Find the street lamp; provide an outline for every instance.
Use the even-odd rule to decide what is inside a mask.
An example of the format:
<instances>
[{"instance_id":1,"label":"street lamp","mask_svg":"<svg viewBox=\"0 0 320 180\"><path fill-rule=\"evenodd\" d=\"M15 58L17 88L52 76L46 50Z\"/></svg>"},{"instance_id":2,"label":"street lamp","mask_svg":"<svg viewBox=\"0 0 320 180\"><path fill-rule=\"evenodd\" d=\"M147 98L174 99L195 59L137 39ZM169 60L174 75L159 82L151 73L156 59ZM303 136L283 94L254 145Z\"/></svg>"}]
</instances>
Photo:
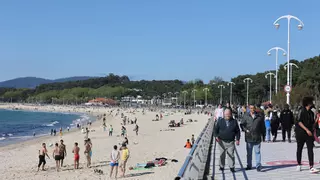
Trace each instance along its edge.
<instances>
[{"instance_id":1,"label":"street lamp","mask_svg":"<svg viewBox=\"0 0 320 180\"><path fill-rule=\"evenodd\" d=\"M232 86L236 84L235 83L230 81L230 82L227 83L228 86L230 86L230 106L232 103Z\"/></svg>"},{"instance_id":2,"label":"street lamp","mask_svg":"<svg viewBox=\"0 0 320 180\"><path fill-rule=\"evenodd\" d=\"M196 107L196 100L195 98L196 92L198 90L194 89L192 91L194 98L194 107Z\"/></svg>"},{"instance_id":3,"label":"street lamp","mask_svg":"<svg viewBox=\"0 0 320 180\"><path fill-rule=\"evenodd\" d=\"M281 26L280 25L278 22L282 19L287 19L288 23L288 34L287 51L287 62L289 65L290 61L290 23L291 19L294 19L298 21L299 22L298 29L301 31L304 25L302 21L296 17L291 15L280 16L273 24L277 29ZM290 77L289 79L290 73L290 66L288 66L287 71L287 84L289 87L290 83ZM287 97L287 101L286 99L287 104L290 104L290 91L288 91L286 95Z\"/></svg>"},{"instance_id":4,"label":"street lamp","mask_svg":"<svg viewBox=\"0 0 320 180\"><path fill-rule=\"evenodd\" d=\"M276 77L274 76L277 76L273 73L270 72L266 74L265 77L267 79L269 75L270 77L270 83L269 98L270 104L272 104L272 76Z\"/></svg>"},{"instance_id":5,"label":"street lamp","mask_svg":"<svg viewBox=\"0 0 320 180\"><path fill-rule=\"evenodd\" d=\"M176 95L176 107L178 104L178 96L179 92L175 92L174 94Z\"/></svg>"},{"instance_id":6,"label":"street lamp","mask_svg":"<svg viewBox=\"0 0 320 180\"><path fill-rule=\"evenodd\" d=\"M206 87L206 88L203 89L203 90L205 93L205 106L207 106L207 93L209 90L210 89Z\"/></svg>"},{"instance_id":7,"label":"street lamp","mask_svg":"<svg viewBox=\"0 0 320 180\"><path fill-rule=\"evenodd\" d=\"M251 83L254 81L250 78L245 78L243 81L244 83L247 82L247 98L246 96L247 105L249 105L249 81Z\"/></svg>"},{"instance_id":8,"label":"street lamp","mask_svg":"<svg viewBox=\"0 0 320 180\"><path fill-rule=\"evenodd\" d=\"M222 89L226 87L223 85L219 85L218 88L220 88L220 104L222 104Z\"/></svg>"},{"instance_id":9,"label":"street lamp","mask_svg":"<svg viewBox=\"0 0 320 180\"><path fill-rule=\"evenodd\" d=\"M172 103L172 92L168 92L169 97L170 101L171 105Z\"/></svg>"},{"instance_id":10,"label":"street lamp","mask_svg":"<svg viewBox=\"0 0 320 180\"><path fill-rule=\"evenodd\" d=\"M276 81L275 86L276 87L275 90L277 95L278 89L278 52L279 50L283 51L283 56L286 56L286 52L283 48L279 47L274 47L270 49L269 49L267 53L270 57L271 53L271 51L274 50L276 51L276 73L275 77Z\"/></svg>"},{"instance_id":11,"label":"street lamp","mask_svg":"<svg viewBox=\"0 0 320 180\"><path fill-rule=\"evenodd\" d=\"M299 67L294 63L289 63L290 69L290 86L292 86L292 78L293 80L292 74L293 70L292 66L295 66L298 70ZM285 64L284 67L285 71L287 68L288 64Z\"/></svg>"},{"instance_id":12,"label":"street lamp","mask_svg":"<svg viewBox=\"0 0 320 180\"><path fill-rule=\"evenodd\" d=\"M165 97L163 99L163 103L165 103L166 93L163 93L163 97Z\"/></svg>"},{"instance_id":13,"label":"street lamp","mask_svg":"<svg viewBox=\"0 0 320 180\"><path fill-rule=\"evenodd\" d=\"M184 108L186 108L186 94L188 94L188 92L186 91L182 91L182 93L184 96Z\"/></svg>"}]
</instances>

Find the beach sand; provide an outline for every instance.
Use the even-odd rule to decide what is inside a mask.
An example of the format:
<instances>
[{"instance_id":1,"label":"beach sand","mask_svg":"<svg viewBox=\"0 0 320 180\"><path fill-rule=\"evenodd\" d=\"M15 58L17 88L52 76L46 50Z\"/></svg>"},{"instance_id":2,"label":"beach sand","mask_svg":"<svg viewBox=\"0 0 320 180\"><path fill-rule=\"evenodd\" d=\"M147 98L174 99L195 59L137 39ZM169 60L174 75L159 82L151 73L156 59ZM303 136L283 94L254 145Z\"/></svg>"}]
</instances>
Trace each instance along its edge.
<instances>
[{"instance_id":1,"label":"beach sand","mask_svg":"<svg viewBox=\"0 0 320 180\"><path fill-rule=\"evenodd\" d=\"M119 145L123 141L123 137L120 137L121 119L121 112L130 119L138 118L139 133L138 137L133 130L134 125L126 125L128 134L130 155L127 165L126 177L121 179L169 180L175 178L183 163L190 149L184 149L186 139L190 139L193 133L196 139L207 122L209 117L205 115L201 114L184 115L184 112L170 112L173 110L166 110L164 114L168 113L168 116L164 115L162 120L158 121L152 121L159 112L146 111L144 116L141 109L137 109L135 113L130 113L130 109L120 111L119 115L115 117L116 109L109 116L110 108L82 108L54 106L3 105L3 103L0 108L19 108L28 110L32 110L36 109L42 111L77 112L89 113L96 116L106 114L107 129L111 124L114 129L113 137L109 137L107 131L103 131L102 124L102 118L99 118L92 124L91 129L95 132L90 132L89 137L93 142L92 168L87 168L85 164L84 152L84 134L81 134L80 130L75 130L72 132L64 133L62 138L66 144L67 150L67 154L64 163L67 167L62 167L60 172L56 172L55 167L55 162L52 158L53 147L48 147L48 153L51 159L46 158L47 163L46 166L47 171L41 171L37 172L38 156L38 151L41 147L41 143L44 142L48 145L59 142L61 136L49 136L36 139L29 141L6 146L0 148L0 157L1 161L0 166L1 179L24 179L28 180L33 179L64 179L68 180L75 179L109 179L110 165L109 167L110 154L114 145ZM155 167L151 169L141 170L128 170L128 167L134 166L138 163L145 163L161 157L165 157L169 159L177 159L177 163L168 160L166 165L161 167ZM187 123L181 127L174 128L176 131L162 131L168 128L168 121L173 120L180 121L180 118L198 120L198 122ZM73 157L72 150L74 142L78 142L80 149L80 169L76 170L73 169ZM104 174L100 175L94 172L94 169L101 169ZM119 170L118 176L121 175Z\"/></svg>"}]
</instances>

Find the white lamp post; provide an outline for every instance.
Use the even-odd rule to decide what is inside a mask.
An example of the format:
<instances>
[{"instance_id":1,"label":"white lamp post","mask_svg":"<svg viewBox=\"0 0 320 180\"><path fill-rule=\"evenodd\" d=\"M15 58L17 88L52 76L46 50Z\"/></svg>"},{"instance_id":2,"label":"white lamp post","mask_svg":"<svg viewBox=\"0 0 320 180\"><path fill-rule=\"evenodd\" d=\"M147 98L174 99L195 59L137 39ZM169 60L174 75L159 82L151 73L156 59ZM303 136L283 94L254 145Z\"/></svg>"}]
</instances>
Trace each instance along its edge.
<instances>
[{"instance_id":1,"label":"white lamp post","mask_svg":"<svg viewBox=\"0 0 320 180\"><path fill-rule=\"evenodd\" d=\"M172 92L168 92L169 97L170 101L171 105L172 103Z\"/></svg>"},{"instance_id":2,"label":"white lamp post","mask_svg":"<svg viewBox=\"0 0 320 180\"><path fill-rule=\"evenodd\" d=\"M269 100L271 104L272 102L272 76L277 76L275 74L270 72L271 73L267 73L265 76L266 80L267 79L269 75L270 77L270 85L269 96Z\"/></svg>"},{"instance_id":3,"label":"white lamp post","mask_svg":"<svg viewBox=\"0 0 320 180\"><path fill-rule=\"evenodd\" d=\"M292 66L295 66L298 70L299 67L294 63L289 63L290 69L290 86L292 86L292 78L293 80L292 74L293 70ZM288 64L285 64L284 67L285 71L287 68Z\"/></svg>"},{"instance_id":4,"label":"white lamp post","mask_svg":"<svg viewBox=\"0 0 320 180\"><path fill-rule=\"evenodd\" d=\"M247 82L247 95L246 102L247 100L247 105L249 105L249 81L251 83L254 81L250 78L245 78L243 81L244 83Z\"/></svg>"},{"instance_id":5,"label":"white lamp post","mask_svg":"<svg viewBox=\"0 0 320 180\"><path fill-rule=\"evenodd\" d=\"M222 104L222 89L226 87L223 85L219 85L218 88L220 88L220 104Z\"/></svg>"},{"instance_id":6,"label":"white lamp post","mask_svg":"<svg viewBox=\"0 0 320 180\"><path fill-rule=\"evenodd\" d=\"M184 108L186 108L186 94L188 94L188 92L186 91L182 91L182 93L184 96Z\"/></svg>"},{"instance_id":7,"label":"white lamp post","mask_svg":"<svg viewBox=\"0 0 320 180\"><path fill-rule=\"evenodd\" d=\"M235 83L230 81L230 82L227 83L228 86L230 86L230 106L232 103L232 86L236 84Z\"/></svg>"},{"instance_id":8,"label":"white lamp post","mask_svg":"<svg viewBox=\"0 0 320 180\"><path fill-rule=\"evenodd\" d=\"M179 92L175 92L174 94L176 95L176 107L178 104L178 98Z\"/></svg>"},{"instance_id":9,"label":"white lamp post","mask_svg":"<svg viewBox=\"0 0 320 180\"><path fill-rule=\"evenodd\" d=\"M194 89L192 91L194 98L194 107L196 107L196 100L195 98L196 92L198 90Z\"/></svg>"},{"instance_id":10,"label":"white lamp post","mask_svg":"<svg viewBox=\"0 0 320 180\"><path fill-rule=\"evenodd\" d=\"M276 87L275 90L277 95L278 89L278 52L279 50L283 51L283 56L286 56L286 52L283 48L279 47L274 47L270 49L269 49L267 53L270 57L271 53L271 51L275 50L276 52L276 73L275 77L276 81L275 86Z\"/></svg>"},{"instance_id":11,"label":"white lamp post","mask_svg":"<svg viewBox=\"0 0 320 180\"><path fill-rule=\"evenodd\" d=\"M205 93L205 106L207 106L207 93L209 90L210 89L206 87L206 88L203 89L203 90Z\"/></svg>"},{"instance_id":12,"label":"white lamp post","mask_svg":"<svg viewBox=\"0 0 320 180\"><path fill-rule=\"evenodd\" d=\"M287 19L288 23L288 34L287 51L287 62L289 65L290 61L290 23L291 19L294 19L298 21L299 23L299 25L297 26L299 30L303 30L302 29L304 25L302 21L296 17L291 15L280 16L273 24L277 29L281 26L280 25L278 22L282 19ZM290 85L290 77L289 79L290 73L290 66L288 66L287 71L287 85ZM286 95L287 97L287 101L286 99L287 104L290 104L290 91L288 91Z\"/></svg>"}]
</instances>

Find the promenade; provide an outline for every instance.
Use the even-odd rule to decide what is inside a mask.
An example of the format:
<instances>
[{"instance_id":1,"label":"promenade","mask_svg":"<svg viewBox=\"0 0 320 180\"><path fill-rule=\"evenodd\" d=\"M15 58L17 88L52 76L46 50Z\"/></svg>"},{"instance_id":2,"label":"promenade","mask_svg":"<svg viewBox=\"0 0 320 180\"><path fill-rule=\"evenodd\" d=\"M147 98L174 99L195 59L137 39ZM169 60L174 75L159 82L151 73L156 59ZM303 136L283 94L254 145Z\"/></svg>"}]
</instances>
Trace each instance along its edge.
<instances>
[{"instance_id":1,"label":"promenade","mask_svg":"<svg viewBox=\"0 0 320 180\"><path fill-rule=\"evenodd\" d=\"M219 148L212 148L213 157L212 155L211 164L210 174L215 176L211 179L218 180L257 180L290 180L294 179L299 180L320 180L320 173L316 174L309 173L309 167L308 162L306 144L303 150L303 155L302 159L303 163L302 171L296 171L296 145L295 138L292 138L292 143L285 142L281 142L282 138L281 132L279 130L278 135L278 141L273 143L262 143L261 147L262 163L263 168L261 172L257 172L255 168L249 171L245 171L246 165L246 145L244 139L244 134L242 133L240 144L236 149L235 155L236 159L236 163L235 167L236 171L235 173L231 173L228 167L227 160L226 161L226 166L224 172L219 171ZM320 161L320 144L315 143L314 153L315 155L315 167L320 169L319 159ZM253 151L253 166L255 166L255 156ZM216 145L214 141L213 147Z\"/></svg>"}]
</instances>

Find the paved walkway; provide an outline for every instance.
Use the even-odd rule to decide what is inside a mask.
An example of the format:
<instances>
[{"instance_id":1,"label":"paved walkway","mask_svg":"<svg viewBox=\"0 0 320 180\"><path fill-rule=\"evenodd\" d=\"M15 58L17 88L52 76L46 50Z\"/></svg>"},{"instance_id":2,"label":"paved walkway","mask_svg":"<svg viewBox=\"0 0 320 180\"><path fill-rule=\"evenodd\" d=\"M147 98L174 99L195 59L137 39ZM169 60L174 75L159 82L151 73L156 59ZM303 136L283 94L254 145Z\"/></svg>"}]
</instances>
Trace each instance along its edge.
<instances>
[{"instance_id":1,"label":"paved walkway","mask_svg":"<svg viewBox=\"0 0 320 180\"><path fill-rule=\"evenodd\" d=\"M235 155L236 157L236 173L230 173L226 159L226 166L224 172L219 171L219 152L218 148L213 148L212 153L215 156L212 156L210 172L216 175L211 179L218 180L253 180L257 179L262 180L294 180L292 179L301 180L320 180L320 173L316 174L309 173L309 170L306 145L303 150L303 156L302 160L304 165L301 172L296 171L296 142L294 141L291 143L286 142L262 143L261 147L262 163L262 172L258 172L254 169L249 171L245 171L246 165L246 146L244 140L244 135L242 132L242 136L240 144L236 149ZM319 159L320 161L320 145L315 142L316 146L314 150L315 158L315 167L320 169ZM255 156L253 150L253 167L255 164ZM282 138L279 130L278 135L278 140ZM213 167L213 162L216 164Z\"/></svg>"}]
</instances>

